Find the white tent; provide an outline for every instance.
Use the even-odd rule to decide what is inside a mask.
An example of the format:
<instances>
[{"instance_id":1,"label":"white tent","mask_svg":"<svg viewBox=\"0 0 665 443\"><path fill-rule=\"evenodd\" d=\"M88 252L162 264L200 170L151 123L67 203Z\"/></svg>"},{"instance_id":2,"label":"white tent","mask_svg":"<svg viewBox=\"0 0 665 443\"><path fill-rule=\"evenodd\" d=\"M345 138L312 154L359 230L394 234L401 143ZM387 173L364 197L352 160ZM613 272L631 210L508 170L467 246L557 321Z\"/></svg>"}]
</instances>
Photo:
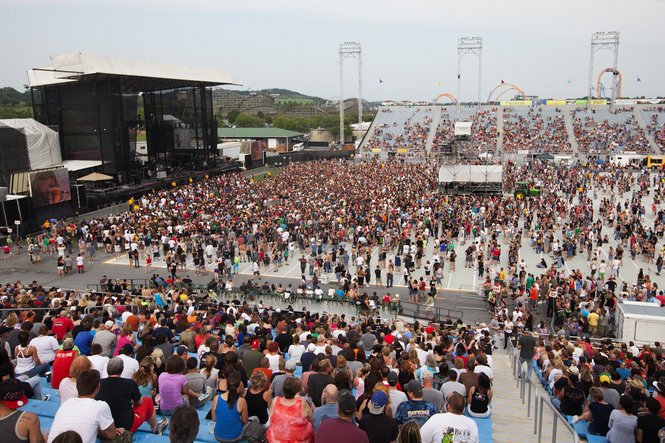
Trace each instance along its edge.
<instances>
[{"instance_id":1,"label":"white tent","mask_svg":"<svg viewBox=\"0 0 665 443\"><path fill-rule=\"evenodd\" d=\"M453 182L462 183L502 183L503 166L499 165L443 165L439 171L439 183L449 183Z\"/></svg>"},{"instance_id":2,"label":"white tent","mask_svg":"<svg viewBox=\"0 0 665 443\"><path fill-rule=\"evenodd\" d=\"M5 119L0 121L0 127L8 127L20 132L25 136L30 169L33 170L47 168L62 164L58 133L33 119Z\"/></svg>"},{"instance_id":3,"label":"white tent","mask_svg":"<svg viewBox=\"0 0 665 443\"><path fill-rule=\"evenodd\" d=\"M454 135L457 136L470 136L471 134L472 126L472 122L455 122L454 131Z\"/></svg>"}]
</instances>

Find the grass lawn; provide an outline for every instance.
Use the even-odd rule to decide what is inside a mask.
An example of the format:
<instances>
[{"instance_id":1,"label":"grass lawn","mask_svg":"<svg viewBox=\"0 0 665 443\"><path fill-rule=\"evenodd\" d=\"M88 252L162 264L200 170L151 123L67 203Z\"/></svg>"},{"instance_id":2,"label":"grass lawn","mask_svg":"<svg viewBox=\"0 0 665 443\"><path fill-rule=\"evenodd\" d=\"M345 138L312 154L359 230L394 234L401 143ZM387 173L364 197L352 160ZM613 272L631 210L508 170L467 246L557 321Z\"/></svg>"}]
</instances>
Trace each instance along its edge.
<instances>
[{"instance_id":1,"label":"grass lawn","mask_svg":"<svg viewBox=\"0 0 665 443\"><path fill-rule=\"evenodd\" d=\"M282 172L283 168L279 167L280 168L275 168L270 170L269 172L270 172L271 176L266 175L269 173L265 173L255 175L253 178L255 181L259 181L274 177L278 175Z\"/></svg>"}]
</instances>

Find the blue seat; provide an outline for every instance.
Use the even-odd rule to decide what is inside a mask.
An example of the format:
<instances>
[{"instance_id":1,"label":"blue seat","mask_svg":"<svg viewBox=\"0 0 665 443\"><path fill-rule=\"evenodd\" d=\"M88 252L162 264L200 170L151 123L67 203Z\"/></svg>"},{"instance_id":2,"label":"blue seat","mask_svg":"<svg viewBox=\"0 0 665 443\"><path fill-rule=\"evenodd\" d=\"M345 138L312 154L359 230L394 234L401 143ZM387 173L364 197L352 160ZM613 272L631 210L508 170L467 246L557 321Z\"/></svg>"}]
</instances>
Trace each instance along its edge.
<instances>
[{"instance_id":1,"label":"blue seat","mask_svg":"<svg viewBox=\"0 0 665 443\"><path fill-rule=\"evenodd\" d=\"M587 434L586 436L588 443L608 443L608 440L603 436L591 434Z\"/></svg>"},{"instance_id":2,"label":"blue seat","mask_svg":"<svg viewBox=\"0 0 665 443\"><path fill-rule=\"evenodd\" d=\"M157 435L149 432L145 432L137 430L133 436L133 441L136 442L150 443L153 442L157 443L158 442L169 442L169 437L165 435Z\"/></svg>"},{"instance_id":3,"label":"blue seat","mask_svg":"<svg viewBox=\"0 0 665 443\"><path fill-rule=\"evenodd\" d=\"M28 404L18 409L28 412L32 412L39 416L51 417L55 417L56 412L59 408L59 402L44 401L38 400L29 400Z\"/></svg>"},{"instance_id":4,"label":"blue seat","mask_svg":"<svg viewBox=\"0 0 665 443\"><path fill-rule=\"evenodd\" d=\"M493 435L492 430L492 422L491 416L483 419L481 418L476 418L470 417L476 423L478 430L479 436L481 436L485 439L492 439Z\"/></svg>"},{"instance_id":5,"label":"blue seat","mask_svg":"<svg viewBox=\"0 0 665 443\"><path fill-rule=\"evenodd\" d=\"M588 422L586 421L580 421L572 425L574 430L576 431L579 436L583 438L587 436L588 432Z\"/></svg>"}]
</instances>

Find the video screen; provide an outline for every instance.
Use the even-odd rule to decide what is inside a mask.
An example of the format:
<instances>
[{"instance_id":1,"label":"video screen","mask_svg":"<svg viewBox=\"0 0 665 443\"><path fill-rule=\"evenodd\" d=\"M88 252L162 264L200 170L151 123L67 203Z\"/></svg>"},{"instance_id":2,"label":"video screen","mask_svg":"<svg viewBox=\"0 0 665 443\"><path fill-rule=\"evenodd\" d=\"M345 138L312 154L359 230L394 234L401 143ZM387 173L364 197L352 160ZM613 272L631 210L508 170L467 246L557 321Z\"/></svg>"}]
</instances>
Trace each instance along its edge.
<instances>
[{"instance_id":1,"label":"video screen","mask_svg":"<svg viewBox=\"0 0 665 443\"><path fill-rule=\"evenodd\" d=\"M37 172L31 172L29 176L34 207L41 207L59 203L71 200L71 194L69 176L66 168Z\"/></svg>"}]
</instances>

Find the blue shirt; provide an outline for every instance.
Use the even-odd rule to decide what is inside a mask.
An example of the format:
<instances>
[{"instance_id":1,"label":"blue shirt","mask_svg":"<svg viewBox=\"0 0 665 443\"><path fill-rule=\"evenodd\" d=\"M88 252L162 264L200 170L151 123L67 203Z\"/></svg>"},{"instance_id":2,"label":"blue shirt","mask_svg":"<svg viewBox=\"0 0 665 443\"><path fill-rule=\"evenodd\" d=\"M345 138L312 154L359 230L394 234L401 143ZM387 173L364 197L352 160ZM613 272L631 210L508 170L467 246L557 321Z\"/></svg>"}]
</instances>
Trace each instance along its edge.
<instances>
[{"instance_id":1,"label":"blue shirt","mask_svg":"<svg viewBox=\"0 0 665 443\"><path fill-rule=\"evenodd\" d=\"M79 350L82 355L90 355L90 347L93 339L93 335L89 332L85 331L82 331L77 334L75 339L74 344Z\"/></svg>"},{"instance_id":2,"label":"blue shirt","mask_svg":"<svg viewBox=\"0 0 665 443\"><path fill-rule=\"evenodd\" d=\"M423 400L409 400L399 404L394 417L398 424L403 424L410 420L416 421L420 427L432 416L439 413L439 412L433 403L427 402Z\"/></svg>"}]
</instances>

